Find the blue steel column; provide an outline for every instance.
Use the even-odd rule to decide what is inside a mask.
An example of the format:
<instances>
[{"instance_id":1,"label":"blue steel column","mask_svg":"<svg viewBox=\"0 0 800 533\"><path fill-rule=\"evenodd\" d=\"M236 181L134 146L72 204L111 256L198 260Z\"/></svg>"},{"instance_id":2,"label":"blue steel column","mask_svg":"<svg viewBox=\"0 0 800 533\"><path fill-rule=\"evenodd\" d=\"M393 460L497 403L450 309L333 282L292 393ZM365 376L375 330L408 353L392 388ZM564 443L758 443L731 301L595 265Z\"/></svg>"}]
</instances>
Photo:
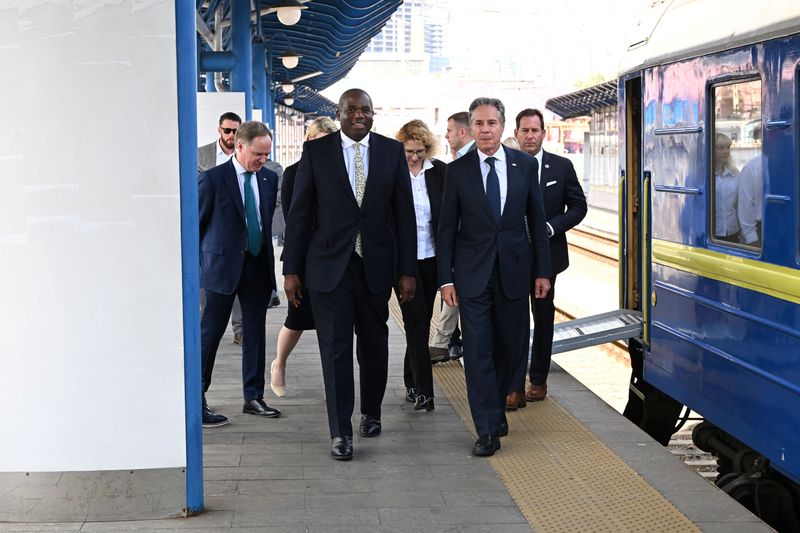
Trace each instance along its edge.
<instances>
[{"instance_id":1,"label":"blue steel column","mask_svg":"<svg viewBox=\"0 0 800 533\"><path fill-rule=\"evenodd\" d=\"M266 97L264 115L266 117L265 121L273 132L275 131L275 103L274 105L275 96L274 81L269 72L267 72L266 83Z\"/></svg>"},{"instance_id":2,"label":"blue steel column","mask_svg":"<svg viewBox=\"0 0 800 533\"><path fill-rule=\"evenodd\" d=\"M263 43L253 43L252 48L253 102L253 108L262 110L262 122L267 122L266 108L267 90L267 83L264 60L265 56L265 47Z\"/></svg>"},{"instance_id":3,"label":"blue steel column","mask_svg":"<svg viewBox=\"0 0 800 533\"><path fill-rule=\"evenodd\" d=\"M196 14L193 1L175 0L177 80L177 99L178 109L181 240L183 309L183 322L186 454L186 513L192 514L203 511L204 505L202 438L199 309L199 231L197 177L197 121L196 116L197 82Z\"/></svg>"},{"instance_id":4,"label":"blue steel column","mask_svg":"<svg viewBox=\"0 0 800 533\"><path fill-rule=\"evenodd\" d=\"M251 120L253 103L252 98L252 54L250 24L250 0L231 0L231 30L232 34L231 49L236 58L235 68L230 72L231 85L230 90L234 92L245 92L245 120Z\"/></svg>"}]
</instances>

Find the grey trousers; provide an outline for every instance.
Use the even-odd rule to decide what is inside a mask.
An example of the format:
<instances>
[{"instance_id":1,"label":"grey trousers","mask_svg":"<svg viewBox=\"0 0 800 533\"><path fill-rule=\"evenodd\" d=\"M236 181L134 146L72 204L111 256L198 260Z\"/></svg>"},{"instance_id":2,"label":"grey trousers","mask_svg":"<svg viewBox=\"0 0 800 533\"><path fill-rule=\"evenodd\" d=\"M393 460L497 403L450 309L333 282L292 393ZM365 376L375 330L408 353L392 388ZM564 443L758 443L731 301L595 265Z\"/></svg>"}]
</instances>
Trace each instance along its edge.
<instances>
[{"instance_id":1,"label":"grey trousers","mask_svg":"<svg viewBox=\"0 0 800 533\"><path fill-rule=\"evenodd\" d=\"M459 306L451 307L447 305L443 305L439 316L438 323L435 324L435 329L429 346L447 349L450 343L451 337L459 322Z\"/></svg>"}]
</instances>

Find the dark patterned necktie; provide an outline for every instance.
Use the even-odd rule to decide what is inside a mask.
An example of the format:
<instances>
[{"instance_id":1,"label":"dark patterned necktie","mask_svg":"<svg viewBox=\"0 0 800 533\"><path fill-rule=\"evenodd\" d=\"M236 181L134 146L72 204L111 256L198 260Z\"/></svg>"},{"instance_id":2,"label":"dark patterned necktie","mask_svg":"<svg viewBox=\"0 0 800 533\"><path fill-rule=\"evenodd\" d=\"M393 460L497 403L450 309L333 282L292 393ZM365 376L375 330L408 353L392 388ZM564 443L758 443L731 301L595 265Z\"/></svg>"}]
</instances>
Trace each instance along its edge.
<instances>
[{"instance_id":1,"label":"dark patterned necktie","mask_svg":"<svg viewBox=\"0 0 800 533\"><path fill-rule=\"evenodd\" d=\"M489 165L490 169L487 176L486 191L487 198L496 223L500 223L501 211L501 205L499 179L494 164L497 159L494 157L487 157L485 161Z\"/></svg>"}]
</instances>

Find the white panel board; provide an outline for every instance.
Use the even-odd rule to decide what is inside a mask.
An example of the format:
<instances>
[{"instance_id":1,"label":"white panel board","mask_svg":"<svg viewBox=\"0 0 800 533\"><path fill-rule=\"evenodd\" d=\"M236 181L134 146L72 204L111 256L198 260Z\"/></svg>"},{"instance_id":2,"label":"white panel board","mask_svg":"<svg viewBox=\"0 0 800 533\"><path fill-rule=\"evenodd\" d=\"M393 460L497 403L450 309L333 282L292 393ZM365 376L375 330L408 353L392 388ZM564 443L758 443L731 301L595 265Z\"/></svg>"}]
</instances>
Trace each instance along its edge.
<instances>
[{"instance_id":1,"label":"white panel board","mask_svg":"<svg viewBox=\"0 0 800 533\"><path fill-rule=\"evenodd\" d=\"M217 130L219 123L219 117L226 112L233 112L237 114L244 120L245 114L245 94L242 92L230 92L208 93L202 92L197 94L197 121L198 147L211 143L219 138Z\"/></svg>"},{"instance_id":2,"label":"white panel board","mask_svg":"<svg viewBox=\"0 0 800 533\"><path fill-rule=\"evenodd\" d=\"M185 466L185 438L176 67L174 0L100 0L91 2L22 2L24 6L2 10L3 30L0 34L0 65L18 81L0 83L0 188L0 292L3 303L0 307L0 472L143 469Z\"/></svg>"}]
</instances>

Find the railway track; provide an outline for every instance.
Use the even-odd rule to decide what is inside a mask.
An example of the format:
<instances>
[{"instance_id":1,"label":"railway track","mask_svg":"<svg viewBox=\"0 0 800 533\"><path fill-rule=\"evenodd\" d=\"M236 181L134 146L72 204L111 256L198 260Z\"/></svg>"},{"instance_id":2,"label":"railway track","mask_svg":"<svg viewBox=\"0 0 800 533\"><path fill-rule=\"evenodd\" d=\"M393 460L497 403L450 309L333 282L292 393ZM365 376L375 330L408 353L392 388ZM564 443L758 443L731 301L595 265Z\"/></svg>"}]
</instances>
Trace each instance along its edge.
<instances>
[{"instance_id":1,"label":"railway track","mask_svg":"<svg viewBox=\"0 0 800 533\"><path fill-rule=\"evenodd\" d=\"M585 228L574 228L568 232L567 237L570 249L597 261L617 267L619 261L618 242L617 236L592 229ZM692 441L692 428L698 421L690 420L682 429L674 434L668 446L669 451L709 482L713 483L716 477L716 460L714 456L697 448ZM629 366L629 356L626 344L622 341L615 342L599 346L609 357L626 362ZM560 322L577 318L569 310L556 306L556 321Z\"/></svg>"}]
</instances>

